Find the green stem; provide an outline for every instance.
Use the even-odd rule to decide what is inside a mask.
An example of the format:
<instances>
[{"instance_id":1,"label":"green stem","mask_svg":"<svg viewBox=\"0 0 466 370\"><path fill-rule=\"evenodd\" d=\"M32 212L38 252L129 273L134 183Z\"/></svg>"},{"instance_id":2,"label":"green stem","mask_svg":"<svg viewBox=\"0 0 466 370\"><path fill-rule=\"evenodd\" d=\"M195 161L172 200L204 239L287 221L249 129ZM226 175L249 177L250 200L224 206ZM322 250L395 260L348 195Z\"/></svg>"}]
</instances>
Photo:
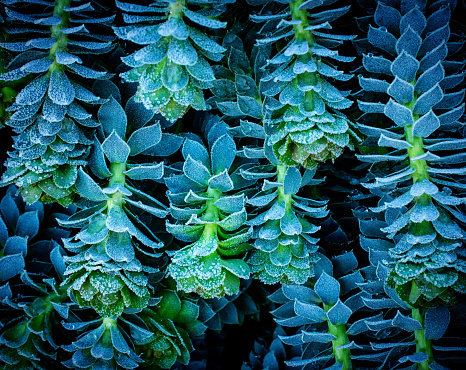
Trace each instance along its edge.
<instances>
[{"instance_id":1,"label":"green stem","mask_svg":"<svg viewBox=\"0 0 466 370\"><path fill-rule=\"evenodd\" d=\"M181 18L183 14L183 12L185 5L186 1L184 0L177 0L176 2L172 3L170 3L169 8L169 16L172 17Z\"/></svg>"},{"instance_id":2,"label":"green stem","mask_svg":"<svg viewBox=\"0 0 466 370\"><path fill-rule=\"evenodd\" d=\"M125 176L124 172L126 169L126 163L110 163L110 170L112 174L109 181L109 186L116 184L120 184L121 186L125 186ZM123 194L118 191L113 194L111 199L107 200L108 210L115 206L121 207L124 203Z\"/></svg>"},{"instance_id":3,"label":"green stem","mask_svg":"<svg viewBox=\"0 0 466 370\"><path fill-rule=\"evenodd\" d=\"M285 194L284 191L284 186L279 186L278 189L279 199L284 200L286 205L285 206L286 209L290 208L292 204L292 194ZM284 182L285 177L288 167L285 165L278 165L277 168L277 182L282 183Z\"/></svg>"},{"instance_id":4,"label":"green stem","mask_svg":"<svg viewBox=\"0 0 466 370\"><path fill-rule=\"evenodd\" d=\"M49 67L49 74L54 70L59 70L64 68L64 66L56 62L56 52L60 50L62 51L66 50L68 38L67 35L61 32L62 29L68 27L69 20L70 16L69 12L65 11L64 9L70 6L73 0L56 0L53 15L62 19L61 23L57 25L51 26L51 37L56 39L55 43L50 50L49 54L54 60L53 64Z\"/></svg>"},{"instance_id":5,"label":"green stem","mask_svg":"<svg viewBox=\"0 0 466 370\"><path fill-rule=\"evenodd\" d=\"M301 22L300 24L294 25L295 33L295 38L305 38L308 42L311 47L314 43L314 39L312 33L308 30L304 29L309 26L309 21L307 15L307 11L304 9L298 9L305 0L297 0L289 4L292 16L292 20L300 20Z\"/></svg>"},{"instance_id":6,"label":"green stem","mask_svg":"<svg viewBox=\"0 0 466 370\"><path fill-rule=\"evenodd\" d=\"M348 337L346 331L346 324L338 324L334 325L327 321L328 325L328 333L334 335L336 338L332 340L332 345L334 357L336 362L342 364L342 370L348 370L352 369L351 359L351 355L350 350L346 348L342 349L337 348L343 345L348 344ZM324 304L323 307L326 312L330 310L334 306Z\"/></svg>"},{"instance_id":7,"label":"green stem","mask_svg":"<svg viewBox=\"0 0 466 370\"><path fill-rule=\"evenodd\" d=\"M416 352L422 352L428 354L428 360L417 364L419 370L429 370L429 364L433 362L434 358L431 340L425 338L424 321L424 316L418 308L412 308L412 318L420 322L423 328L424 329L416 330L414 331L416 346Z\"/></svg>"}]
</instances>

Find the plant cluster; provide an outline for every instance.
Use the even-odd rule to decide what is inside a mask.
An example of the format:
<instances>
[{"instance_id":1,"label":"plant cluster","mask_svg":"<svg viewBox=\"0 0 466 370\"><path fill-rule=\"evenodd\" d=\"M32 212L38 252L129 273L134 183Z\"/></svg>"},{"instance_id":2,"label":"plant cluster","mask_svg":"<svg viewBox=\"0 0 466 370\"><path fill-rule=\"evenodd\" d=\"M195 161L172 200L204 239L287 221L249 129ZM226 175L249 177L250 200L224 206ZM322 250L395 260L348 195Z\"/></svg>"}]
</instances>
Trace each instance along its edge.
<instances>
[{"instance_id":1,"label":"plant cluster","mask_svg":"<svg viewBox=\"0 0 466 370\"><path fill-rule=\"evenodd\" d=\"M0 0L0 117L1 139L0 222L0 363L1 369L183 369L302 370L399 369L439 370L463 368L466 350L466 216L464 24L458 15L465 8L455 0L358 0L340 4L333 0L9 0Z\"/></svg>"}]
</instances>

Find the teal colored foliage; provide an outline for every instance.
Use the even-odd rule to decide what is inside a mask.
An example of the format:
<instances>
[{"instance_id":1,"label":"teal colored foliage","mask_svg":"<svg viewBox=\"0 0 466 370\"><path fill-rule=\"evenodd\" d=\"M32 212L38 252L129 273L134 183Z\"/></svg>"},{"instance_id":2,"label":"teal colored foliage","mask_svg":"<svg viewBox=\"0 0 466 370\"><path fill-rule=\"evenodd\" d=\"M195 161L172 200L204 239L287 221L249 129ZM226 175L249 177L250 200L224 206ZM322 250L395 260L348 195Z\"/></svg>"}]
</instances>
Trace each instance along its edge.
<instances>
[{"instance_id":1,"label":"teal colored foliage","mask_svg":"<svg viewBox=\"0 0 466 370\"><path fill-rule=\"evenodd\" d=\"M141 370L290 370L463 370L466 350L466 205L465 52L464 1L441 0L0 0L0 369L11 370Z\"/></svg>"}]
</instances>

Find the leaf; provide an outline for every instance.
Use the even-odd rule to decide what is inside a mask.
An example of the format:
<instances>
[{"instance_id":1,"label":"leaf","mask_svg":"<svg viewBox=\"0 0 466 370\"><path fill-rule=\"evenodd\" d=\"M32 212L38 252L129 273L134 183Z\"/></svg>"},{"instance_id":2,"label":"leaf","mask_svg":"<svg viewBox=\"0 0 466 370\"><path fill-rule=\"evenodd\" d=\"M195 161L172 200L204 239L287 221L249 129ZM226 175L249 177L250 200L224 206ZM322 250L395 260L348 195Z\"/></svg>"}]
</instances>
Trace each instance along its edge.
<instances>
[{"instance_id":1,"label":"leaf","mask_svg":"<svg viewBox=\"0 0 466 370\"><path fill-rule=\"evenodd\" d=\"M283 188L284 194L297 194L301 186L301 175L299 169L295 167L288 167L286 171L283 183Z\"/></svg>"},{"instance_id":2,"label":"leaf","mask_svg":"<svg viewBox=\"0 0 466 370\"><path fill-rule=\"evenodd\" d=\"M78 171L77 179L75 184L76 190L80 195L92 201L105 201L109 199L103 192L98 184L88 175L80 168Z\"/></svg>"},{"instance_id":3,"label":"leaf","mask_svg":"<svg viewBox=\"0 0 466 370\"><path fill-rule=\"evenodd\" d=\"M19 92L15 99L16 103L23 105L30 105L36 103L42 99L47 91L49 84L49 77L43 76L34 80Z\"/></svg>"},{"instance_id":4,"label":"leaf","mask_svg":"<svg viewBox=\"0 0 466 370\"><path fill-rule=\"evenodd\" d=\"M340 289L340 285L338 281L334 278L330 276L324 271L320 276L315 284L314 289L315 293L317 294L324 304L328 305L332 305L336 303L339 299Z\"/></svg>"},{"instance_id":5,"label":"leaf","mask_svg":"<svg viewBox=\"0 0 466 370\"><path fill-rule=\"evenodd\" d=\"M398 103L403 104L408 103L414 100L414 89L413 85L401 79L396 75L395 78L388 88L387 93L397 101Z\"/></svg>"},{"instance_id":6,"label":"leaf","mask_svg":"<svg viewBox=\"0 0 466 370\"><path fill-rule=\"evenodd\" d=\"M227 22L222 22L212 19L206 17L196 12L191 11L185 8L183 12L184 15L192 21L202 26L204 26L208 28L217 29L225 28L227 24Z\"/></svg>"},{"instance_id":7,"label":"leaf","mask_svg":"<svg viewBox=\"0 0 466 370\"><path fill-rule=\"evenodd\" d=\"M101 106L98 112L98 119L101 124L103 129L106 136L109 136L114 130L120 138L125 137L126 133L127 120L126 115L123 109L119 103L112 96L109 101L108 101Z\"/></svg>"},{"instance_id":8,"label":"leaf","mask_svg":"<svg viewBox=\"0 0 466 370\"><path fill-rule=\"evenodd\" d=\"M352 313L351 309L343 303L342 303L340 299L338 299L337 303L327 311L327 315L329 322L333 325L346 324Z\"/></svg>"},{"instance_id":9,"label":"leaf","mask_svg":"<svg viewBox=\"0 0 466 370\"><path fill-rule=\"evenodd\" d=\"M108 238L105 243L105 247L107 255L115 261L118 262L128 262L132 261L135 257L135 252L132 243L131 237L128 233L110 232Z\"/></svg>"},{"instance_id":10,"label":"leaf","mask_svg":"<svg viewBox=\"0 0 466 370\"><path fill-rule=\"evenodd\" d=\"M179 65L188 66L192 66L196 64L198 59L198 55L195 49L188 40L177 40L176 38L172 38L169 43L169 47L167 53L167 57L173 62Z\"/></svg>"},{"instance_id":11,"label":"leaf","mask_svg":"<svg viewBox=\"0 0 466 370\"><path fill-rule=\"evenodd\" d=\"M372 45L381 49L391 54L396 54L395 46L397 40L392 34L381 28L374 28L371 24L367 36L368 40Z\"/></svg>"},{"instance_id":12,"label":"leaf","mask_svg":"<svg viewBox=\"0 0 466 370\"><path fill-rule=\"evenodd\" d=\"M31 212L26 212L20 215L17 221L16 226L16 230L15 234L19 236L27 237L31 239L36 236L39 230L39 224L38 211Z\"/></svg>"},{"instance_id":13,"label":"leaf","mask_svg":"<svg viewBox=\"0 0 466 370\"><path fill-rule=\"evenodd\" d=\"M164 170L164 166L162 161L161 163L153 165L138 165L132 166L127 170L123 173L130 178L136 180L160 180L163 176Z\"/></svg>"},{"instance_id":14,"label":"leaf","mask_svg":"<svg viewBox=\"0 0 466 370\"><path fill-rule=\"evenodd\" d=\"M316 305L301 302L297 299L295 299L294 306L294 312L299 316L304 317L311 320L316 323L325 321L327 317L325 312L323 309Z\"/></svg>"},{"instance_id":15,"label":"leaf","mask_svg":"<svg viewBox=\"0 0 466 370\"><path fill-rule=\"evenodd\" d=\"M149 148L159 143L162 137L162 134L160 124L154 124L154 125L143 127L133 132L127 142L130 148L130 155L135 155L140 154Z\"/></svg>"},{"instance_id":16,"label":"leaf","mask_svg":"<svg viewBox=\"0 0 466 370\"><path fill-rule=\"evenodd\" d=\"M412 133L413 137L420 137L425 138L430 135L440 127L440 121L438 117L434 114L431 109L427 114L425 114L417 120L416 120L414 124Z\"/></svg>"},{"instance_id":17,"label":"leaf","mask_svg":"<svg viewBox=\"0 0 466 370\"><path fill-rule=\"evenodd\" d=\"M234 140L227 134L220 137L213 143L211 151L212 165L212 173L215 174L220 174L220 173L230 169L236 155L236 146Z\"/></svg>"},{"instance_id":18,"label":"leaf","mask_svg":"<svg viewBox=\"0 0 466 370\"><path fill-rule=\"evenodd\" d=\"M443 92L439 84L437 84L426 92L421 95L416 101L413 108L413 113L421 115L426 113L430 111L433 107L437 105L437 103L441 102L444 96Z\"/></svg>"},{"instance_id":19,"label":"leaf","mask_svg":"<svg viewBox=\"0 0 466 370\"><path fill-rule=\"evenodd\" d=\"M221 262L222 266L229 271L240 278L247 279L248 279L250 274L249 267L243 260L237 259L232 259L226 260L222 259Z\"/></svg>"},{"instance_id":20,"label":"leaf","mask_svg":"<svg viewBox=\"0 0 466 370\"><path fill-rule=\"evenodd\" d=\"M410 82L414 81L417 72L419 68L419 62L412 56L403 51L400 55L398 55L392 64L390 68L393 75L398 77L403 80Z\"/></svg>"},{"instance_id":21,"label":"leaf","mask_svg":"<svg viewBox=\"0 0 466 370\"><path fill-rule=\"evenodd\" d=\"M240 96L240 94L237 98L238 107L243 114L254 118L261 119L262 117L262 107L261 103L254 98L253 97L245 96Z\"/></svg>"},{"instance_id":22,"label":"leaf","mask_svg":"<svg viewBox=\"0 0 466 370\"><path fill-rule=\"evenodd\" d=\"M6 281L19 274L25 267L25 262L22 253L12 255L4 256L0 258L0 281Z\"/></svg>"},{"instance_id":23,"label":"leaf","mask_svg":"<svg viewBox=\"0 0 466 370\"><path fill-rule=\"evenodd\" d=\"M61 105L69 105L74 100L75 96L75 91L68 78L63 71L53 70L51 74L49 86L48 93L49 98L56 104Z\"/></svg>"},{"instance_id":24,"label":"leaf","mask_svg":"<svg viewBox=\"0 0 466 370\"><path fill-rule=\"evenodd\" d=\"M405 52L411 56L416 57L422 42L422 38L409 26L403 33L396 43L396 50L398 54Z\"/></svg>"},{"instance_id":25,"label":"leaf","mask_svg":"<svg viewBox=\"0 0 466 370\"><path fill-rule=\"evenodd\" d=\"M183 171L186 177L200 185L207 186L211 175L208 169L200 162L194 159L188 154L187 158L183 165Z\"/></svg>"},{"instance_id":26,"label":"leaf","mask_svg":"<svg viewBox=\"0 0 466 370\"><path fill-rule=\"evenodd\" d=\"M384 110L384 114L395 122L396 125L404 127L404 126L413 125L414 121L412 113L410 109L400 104L395 102L394 100L390 99L388 103L385 106Z\"/></svg>"},{"instance_id":27,"label":"leaf","mask_svg":"<svg viewBox=\"0 0 466 370\"><path fill-rule=\"evenodd\" d=\"M416 320L412 318L405 316L398 311L395 317L392 321L395 326L407 331L409 331L422 330L423 328L421 324Z\"/></svg>"},{"instance_id":28,"label":"leaf","mask_svg":"<svg viewBox=\"0 0 466 370\"><path fill-rule=\"evenodd\" d=\"M121 137L114 130L105 140L102 144L102 149L104 153L108 159L111 163L126 163L130 153L130 148L128 144L120 138Z\"/></svg>"}]
</instances>

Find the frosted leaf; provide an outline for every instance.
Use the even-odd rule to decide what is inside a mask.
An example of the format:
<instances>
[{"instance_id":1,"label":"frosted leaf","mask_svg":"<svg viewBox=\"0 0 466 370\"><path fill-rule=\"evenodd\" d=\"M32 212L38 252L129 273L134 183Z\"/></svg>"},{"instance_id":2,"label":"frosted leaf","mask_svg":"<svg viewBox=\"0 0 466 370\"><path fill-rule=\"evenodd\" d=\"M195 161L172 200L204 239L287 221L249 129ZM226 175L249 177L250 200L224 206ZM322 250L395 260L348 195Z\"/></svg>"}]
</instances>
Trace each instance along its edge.
<instances>
[{"instance_id":1,"label":"frosted leaf","mask_svg":"<svg viewBox=\"0 0 466 370\"><path fill-rule=\"evenodd\" d=\"M402 277L406 279L410 279L415 277L419 275L426 270L426 268L424 264L417 264L408 262L406 263L400 263L396 264L395 269L396 273Z\"/></svg>"},{"instance_id":2,"label":"frosted leaf","mask_svg":"<svg viewBox=\"0 0 466 370\"><path fill-rule=\"evenodd\" d=\"M74 64L72 63L77 63L81 64L82 60L78 57L74 55L62 50L58 50L55 55L55 56L57 63L65 65Z\"/></svg>"},{"instance_id":3,"label":"frosted leaf","mask_svg":"<svg viewBox=\"0 0 466 370\"><path fill-rule=\"evenodd\" d=\"M59 105L68 105L74 100L75 96L75 91L68 78L63 71L54 70L51 74L50 82L49 86L48 95L53 102Z\"/></svg>"},{"instance_id":4,"label":"frosted leaf","mask_svg":"<svg viewBox=\"0 0 466 370\"><path fill-rule=\"evenodd\" d=\"M135 253L132 244L131 238L128 233L121 233L111 232L105 244L106 252L108 256L117 262L129 262L135 258Z\"/></svg>"},{"instance_id":5,"label":"frosted leaf","mask_svg":"<svg viewBox=\"0 0 466 370\"><path fill-rule=\"evenodd\" d=\"M218 226L227 231L234 231L236 230L245 224L247 218L247 214L245 209L243 208L241 211L233 213L223 219L217 223Z\"/></svg>"},{"instance_id":6,"label":"frosted leaf","mask_svg":"<svg viewBox=\"0 0 466 370\"><path fill-rule=\"evenodd\" d=\"M88 199L95 201L103 201L109 199L102 191L100 187L94 181L90 176L84 173L82 169L78 169L78 176L75 184L77 192L81 195Z\"/></svg>"},{"instance_id":7,"label":"frosted leaf","mask_svg":"<svg viewBox=\"0 0 466 370\"><path fill-rule=\"evenodd\" d=\"M186 40L190 33L185 23L181 18L173 17L169 17L167 21L159 26L157 31L160 35L165 37L172 36L179 40Z\"/></svg>"},{"instance_id":8,"label":"frosted leaf","mask_svg":"<svg viewBox=\"0 0 466 370\"><path fill-rule=\"evenodd\" d=\"M420 65L418 61L412 56L403 51L394 61L391 65L390 69L393 75L398 77L406 81L410 82L414 81L415 77Z\"/></svg>"},{"instance_id":9,"label":"frosted leaf","mask_svg":"<svg viewBox=\"0 0 466 370\"><path fill-rule=\"evenodd\" d=\"M365 69L369 72L376 73L381 73L385 74L390 75L392 74L391 69L391 61L382 57L378 57L376 56L363 54L363 65Z\"/></svg>"},{"instance_id":10,"label":"frosted leaf","mask_svg":"<svg viewBox=\"0 0 466 370\"><path fill-rule=\"evenodd\" d=\"M395 102L394 100L390 99L388 103L385 106L384 110L384 114L395 122L396 125L400 126L404 126L413 125L414 121L412 113L410 109L402 105Z\"/></svg>"},{"instance_id":11,"label":"frosted leaf","mask_svg":"<svg viewBox=\"0 0 466 370\"><path fill-rule=\"evenodd\" d=\"M183 171L188 178L197 183L201 185L207 185L211 175L208 169L200 162L195 160L188 154L188 156L183 166Z\"/></svg>"},{"instance_id":12,"label":"frosted leaf","mask_svg":"<svg viewBox=\"0 0 466 370\"><path fill-rule=\"evenodd\" d=\"M40 73L48 71L50 66L52 65L53 61L51 58L44 58L40 59L34 60L26 64L21 67L21 70L32 73Z\"/></svg>"},{"instance_id":13,"label":"frosted leaf","mask_svg":"<svg viewBox=\"0 0 466 370\"><path fill-rule=\"evenodd\" d=\"M20 91L16 98L15 102L22 105L30 105L39 102L44 96L47 91L49 84L49 77L45 76L42 76L34 80Z\"/></svg>"},{"instance_id":14,"label":"frosted leaf","mask_svg":"<svg viewBox=\"0 0 466 370\"><path fill-rule=\"evenodd\" d=\"M411 56L416 57L422 42L422 38L409 26L403 33L396 43L396 50L398 54L405 52Z\"/></svg>"},{"instance_id":15,"label":"frosted leaf","mask_svg":"<svg viewBox=\"0 0 466 370\"><path fill-rule=\"evenodd\" d=\"M136 180L147 180L145 179L156 181L154 180L159 180L162 178L164 171L164 166L162 161L161 163L153 165L141 165L132 167L123 173L130 178Z\"/></svg>"},{"instance_id":16,"label":"frosted leaf","mask_svg":"<svg viewBox=\"0 0 466 370\"><path fill-rule=\"evenodd\" d=\"M170 41L167 53L167 57L173 62L180 65L187 65L192 66L197 63L198 56L196 51L192 45L188 41L182 40L178 40L173 37Z\"/></svg>"},{"instance_id":17,"label":"frosted leaf","mask_svg":"<svg viewBox=\"0 0 466 370\"><path fill-rule=\"evenodd\" d=\"M54 172L53 177L54 184L60 188L68 188L75 184L77 177L77 167L70 165L61 166Z\"/></svg>"},{"instance_id":18,"label":"frosted leaf","mask_svg":"<svg viewBox=\"0 0 466 370\"><path fill-rule=\"evenodd\" d=\"M199 25L214 29L221 29L226 27L227 23L228 22L222 22L212 19L206 17L197 12L194 12L187 9L185 9L183 13L188 18L195 23L199 24Z\"/></svg>"},{"instance_id":19,"label":"frosted leaf","mask_svg":"<svg viewBox=\"0 0 466 370\"><path fill-rule=\"evenodd\" d=\"M67 65L69 69L80 76L89 79L96 79L103 78L109 75L104 71L97 71L79 64L75 63L74 64Z\"/></svg>"},{"instance_id":20,"label":"frosted leaf","mask_svg":"<svg viewBox=\"0 0 466 370\"><path fill-rule=\"evenodd\" d=\"M231 272L235 275L241 278L248 279L250 274L249 270L249 266L243 261L238 259L223 260L222 258L221 262L222 266L226 269Z\"/></svg>"},{"instance_id":21,"label":"frosted leaf","mask_svg":"<svg viewBox=\"0 0 466 370\"><path fill-rule=\"evenodd\" d=\"M407 316L405 316L398 311L395 317L392 321L395 326L404 330L412 332L413 331L418 330L422 330L423 328L421 324L416 320Z\"/></svg>"},{"instance_id":22,"label":"frosted leaf","mask_svg":"<svg viewBox=\"0 0 466 370\"><path fill-rule=\"evenodd\" d=\"M373 45L391 54L396 54L395 46L397 41L395 37L389 32L385 31L381 28L375 28L370 25L367 37L369 42Z\"/></svg>"},{"instance_id":23,"label":"frosted leaf","mask_svg":"<svg viewBox=\"0 0 466 370\"><path fill-rule=\"evenodd\" d=\"M108 159L111 163L125 163L129 156L130 152L130 148L127 143L123 141L117 133L114 130L105 140L102 144L102 149Z\"/></svg>"},{"instance_id":24,"label":"frosted leaf","mask_svg":"<svg viewBox=\"0 0 466 370\"><path fill-rule=\"evenodd\" d=\"M340 292L340 285L338 281L334 278L330 276L325 272L323 272L318 279L314 287L315 294L316 293L324 304L331 305L335 304L338 301Z\"/></svg>"},{"instance_id":25,"label":"frosted leaf","mask_svg":"<svg viewBox=\"0 0 466 370\"><path fill-rule=\"evenodd\" d=\"M400 29L403 33L407 28L407 27L411 27L416 33L421 35L426 26L426 20L423 14L418 7L414 7L402 17L400 24Z\"/></svg>"},{"instance_id":26,"label":"frosted leaf","mask_svg":"<svg viewBox=\"0 0 466 370\"><path fill-rule=\"evenodd\" d=\"M359 83L361 87L362 88L366 91L381 92L386 93L390 85L389 83L383 80L376 79L372 78L365 78L361 76L357 76L359 77Z\"/></svg>"},{"instance_id":27,"label":"frosted leaf","mask_svg":"<svg viewBox=\"0 0 466 370\"><path fill-rule=\"evenodd\" d=\"M425 221L434 221L439 217L439 213L437 209L431 201L426 205L419 203L421 202L416 202L416 204L410 212L410 219L412 222L419 223Z\"/></svg>"},{"instance_id":28,"label":"frosted leaf","mask_svg":"<svg viewBox=\"0 0 466 370\"><path fill-rule=\"evenodd\" d=\"M352 313L351 309L343 303L342 303L340 299L338 299L338 300L334 306L328 310L326 314L330 323L333 325L344 324L346 324Z\"/></svg>"},{"instance_id":29,"label":"frosted leaf","mask_svg":"<svg viewBox=\"0 0 466 370\"><path fill-rule=\"evenodd\" d=\"M98 112L98 118L102 126L104 131L107 136L111 135L114 130L117 135L121 138L125 137L126 133L127 119L126 115L123 109L119 103L111 96L110 100L101 106Z\"/></svg>"},{"instance_id":30,"label":"frosted leaf","mask_svg":"<svg viewBox=\"0 0 466 370\"><path fill-rule=\"evenodd\" d=\"M445 75L444 69L440 61L433 66L426 70L417 80L415 85L415 89L418 94L422 94L426 92L444 79Z\"/></svg>"},{"instance_id":31,"label":"frosted leaf","mask_svg":"<svg viewBox=\"0 0 466 370\"><path fill-rule=\"evenodd\" d=\"M449 24L447 24L440 28L439 28L427 35L428 36L424 39L419 51L419 55L423 55L434 49L440 44L444 41L448 40L450 36L450 31Z\"/></svg>"},{"instance_id":32,"label":"frosted leaf","mask_svg":"<svg viewBox=\"0 0 466 370\"><path fill-rule=\"evenodd\" d=\"M390 33L394 34L398 34L400 29L400 25L401 15L398 10L390 6L388 6L382 3L378 3L376 10L374 14L374 19L376 23L379 27L385 27Z\"/></svg>"},{"instance_id":33,"label":"frosted leaf","mask_svg":"<svg viewBox=\"0 0 466 370\"><path fill-rule=\"evenodd\" d=\"M463 239L465 236L462 230L457 223L452 220L446 213L440 211L440 217L432 222L432 224L437 232L443 237L447 239Z\"/></svg>"},{"instance_id":34,"label":"frosted leaf","mask_svg":"<svg viewBox=\"0 0 466 370\"><path fill-rule=\"evenodd\" d=\"M433 66L440 61L441 62L445 59L448 54L448 48L445 41L441 43L432 50L429 52L421 59L420 64L419 70L421 71L425 71Z\"/></svg>"},{"instance_id":35,"label":"frosted leaf","mask_svg":"<svg viewBox=\"0 0 466 370\"><path fill-rule=\"evenodd\" d=\"M189 76L184 67L170 61L167 61L163 69L162 76L162 80L163 84L168 90L173 91L178 91L186 87L189 82Z\"/></svg>"},{"instance_id":36,"label":"frosted leaf","mask_svg":"<svg viewBox=\"0 0 466 370\"><path fill-rule=\"evenodd\" d=\"M303 55L309 52L309 46L308 41L304 38L294 38L293 40L284 51L284 55L286 56L299 55Z\"/></svg>"},{"instance_id":37,"label":"frosted leaf","mask_svg":"<svg viewBox=\"0 0 466 370\"><path fill-rule=\"evenodd\" d=\"M395 78L388 88L387 93L397 101L398 103L403 104L408 103L414 100L414 89L413 85L401 79L396 75Z\"/></svg>"},{"instance_id":38,"label":"frosted leaf","mask_svg":"<svg viewBox=\"0 0 466 370\"><path fill-rule=\"evenodd\" d=\"M153 125L141 128L133 132L127 142L131 150L130 155L136 155L141 153L159 142L162 136L161 130L159 124L155 124Z\"/></svg>"},{"instance_id":39,"label":"frosted leaf","mask_svg":"<svg viewBox=\"0 0 466 370\"><path fill-rule=\"evenodd\" d=\"M202 32L199 31L194 28L189 27L189 36L196 45L202 49L211 53L223 53L227 50L225 48L215 42Z\"/></svg>"},{"instance_id":40,"label":"frosted leaf","mask_svg":"<svg viewBox=\"0 0 466 370\"><path fill-rule=\"evenodd\" d=\"M421 95L416 101L413 108L413 113L421 115L421 114L425 114L440 102L441 102L444 96L443 92L440 86L437 84L426 92Z\"/></svg>"},{"instance_id":41,"label":"frosted leaf","mask_svg":"<svg viewBox=\"0 0 466 370\"><path fill-rule=\"evenodd\" d=\"M426 179L425 179L420 182L416 182L411 188L410 191L411 195L415 196L416 197L420 196L425 193L429 195L437 194L439 190L438 190L437 186L428 180Z\"/></svg>"},{"instance_id":42,"label":"frosted leaf","mask_svg":"<svg viewBox=\"0 0 466 370\"><path fill-rule=\"evenodd\" d=\"M67 110L65 105L61 105L55 104L52 100L47 97L46 98L43 107L42 114L45 119L50 122L59 122L63 121L64 118Z\"/></svg>"},{"instance_id":43,"label":"frosted leaf","mask_svg":"<svg viewBox=\"0 0 466 370\"><path fill-rule=\"evenodd\" d=\"M135 61L146 64L158 64L166 57L169 43L164 40L160 41L160 42L147 46L133 54ZM126 62L126 60L123 61Z\"/></svg>"},{"instance_id":44,"label":"frosted leaf","mask_svg":"<svg viewBox=\"0 0 466 370\"><path fill-rule=\"evenodd\" d=\"M421 117L416 121L413 126L413 131L412 133L413 137L423 137L423 138L427 137L440 127L440 121L438 117L434 114L431 109L429 112Z\"/></svg>"}]
</instances>

